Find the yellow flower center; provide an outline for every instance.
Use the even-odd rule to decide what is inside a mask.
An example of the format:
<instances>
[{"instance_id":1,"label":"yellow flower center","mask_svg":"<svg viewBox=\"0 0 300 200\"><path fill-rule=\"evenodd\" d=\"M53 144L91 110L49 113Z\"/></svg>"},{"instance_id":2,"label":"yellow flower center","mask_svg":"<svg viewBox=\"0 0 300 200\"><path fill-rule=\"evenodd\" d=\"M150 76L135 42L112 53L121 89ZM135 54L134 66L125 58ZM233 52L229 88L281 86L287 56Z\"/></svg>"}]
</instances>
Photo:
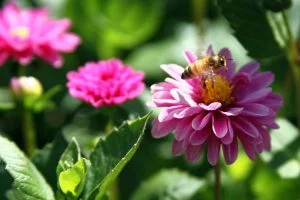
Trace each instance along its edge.
<instances>
[{"instance_id":1,"label":"yellow flower center","mask_svg":"<svg viewBox=\"0 0 300 200\"><path fill-rule=\"evenodd\" d=\"M221 75L215 75L213 76L208 78L204 80L202 95L202 99L205 104L209 104L213 102L219 102L226 106L227 105L231 104L233 100L232 93L233 86L231 86L227 79Z\"/></svg>"},{"instance_id":2,"label":"yellow flower center","mask_svg":"<svg viewBox=\"0 0 300 200\"><path fill-rule=\"evenodd\" d=\"M21 26L19 27L11 28L10 31L9 31L12 36L18 37L22 39L24 39L28 38L29 34L29 29L27 27Z\"/></svg>"}]
</instances>

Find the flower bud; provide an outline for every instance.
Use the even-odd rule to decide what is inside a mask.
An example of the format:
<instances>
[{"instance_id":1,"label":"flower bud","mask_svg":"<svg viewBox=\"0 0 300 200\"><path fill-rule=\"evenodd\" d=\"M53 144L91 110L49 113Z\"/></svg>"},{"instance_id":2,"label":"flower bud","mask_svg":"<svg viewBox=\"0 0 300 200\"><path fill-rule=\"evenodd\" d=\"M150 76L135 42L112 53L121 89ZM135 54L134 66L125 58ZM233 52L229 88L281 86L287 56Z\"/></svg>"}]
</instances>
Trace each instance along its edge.
<instances>
[{"instance_id":1,"label":"flower bud","mask_svg":"<svg viewBox=\"0 0 300 200\"><path fill-rule=\"evenodd\" d=\"M13 77L11 80L11 88L15 96L19 98L34 97L38 97L42 95L43 89L41 84L40 81L33 77L29 77L24 76L20 77Z\"/></svg>"}]
</instances>

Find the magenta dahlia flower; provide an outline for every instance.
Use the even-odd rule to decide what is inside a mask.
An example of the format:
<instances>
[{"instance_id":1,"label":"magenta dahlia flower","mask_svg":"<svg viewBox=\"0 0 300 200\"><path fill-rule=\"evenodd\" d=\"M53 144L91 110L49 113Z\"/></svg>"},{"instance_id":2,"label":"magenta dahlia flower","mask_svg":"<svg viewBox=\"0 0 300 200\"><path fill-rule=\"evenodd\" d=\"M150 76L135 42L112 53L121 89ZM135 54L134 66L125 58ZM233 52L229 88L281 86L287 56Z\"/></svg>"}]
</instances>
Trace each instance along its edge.
<instances>
[{"instance_id":1,"label":"magenta dahlia flower","mask_svg":"<svg viewBox=\"0 0 300 200\"><path fill-rule=\"evenodd\" d=\"M184 68L175 64L162 65L161 68L171 76L171 78L166 78L164 82L152 85L151 89L152 95L152 100L149 104L149 106L160 108L160 112L157 118L153 122L152 135L156 138L163 137L174 131L175 137L173 144L172 151L173 155L179 155L185 152L186 161L193 162L198 160L205 147L207 147L207 157L210 164L214 165L218 162L221 146L222 148L224 157L227 164L231 164L236 160L238 153L238 142L239 140L249 158L253 160L260 153L264 150L270 150L270 137L268 130L272 128L279 128L275 122L276 112L283 104L282 98L279 94L273 93L270 84L273 82L274 76L271 72L259 72L259 63L253 61L243 66L237 73L235 69L235 64L232 60L230 50L225 48L218 53L226 57L227 67L218 71L213 80L208 80L203 85L202 80L199 76L189 79L184 80L181 78ZM186 51L185 55L188 63L196 62L197 58L193 52ZM214 53L210 47L206 53L210 55Z\"/></svg>"},{"instance_id":2,"label":"magenta dahlia flower","mask_svg":"<svg viewBox=\"0 0 300 200\"><path fill-rule=\"evenodd\" d=\"M0 12L0 65L4 64L8 58L12 57L20 63L20 64L25 65L29 64L32 60L34 56L37 56L53 65L55 67L61 67L63 63L63 60L60 54L62 52L73 52L80 42L80 38L75 34L67 32L71 25L70 19L62 19L58 20L50 19L45 8L34 8L21 10L15 3L7 3Z\"/></svg>"},{"instance_id":3,"label":"magenta dahlia flower","mask_svg":"<svg viewBox=\"0 0 300 200\"><path fill-rule=\"evenodd\" d=\"M144 89L144 84L143 82L144 76L143 72L137 72L133 70L130 66L123 64L120 60L116 59L111 59L111 60L95 62L90 62L86 63L83 67L80 67L78 71L72 71L67 74L68 81L67 85L69 92L73 97L81 100L85 102L90 104L95 107L100 107L106 105L122 104L126 101L133 99L139 95Z\"/></svg>"}]
</instances>

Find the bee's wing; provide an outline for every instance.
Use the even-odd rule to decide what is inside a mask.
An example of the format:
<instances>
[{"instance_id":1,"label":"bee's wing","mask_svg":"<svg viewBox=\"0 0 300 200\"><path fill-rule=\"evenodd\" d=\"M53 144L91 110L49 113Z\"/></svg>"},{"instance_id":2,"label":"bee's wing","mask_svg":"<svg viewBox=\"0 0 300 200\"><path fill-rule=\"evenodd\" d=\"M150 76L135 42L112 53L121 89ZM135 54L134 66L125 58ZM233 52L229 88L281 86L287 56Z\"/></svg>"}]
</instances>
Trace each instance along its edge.
<instances>
[{"instance_id":1,"label":"bee's wing","mask_svg":"<svg viewBox=\"0 0 300 200\"><path fill-rule=\"evenodd\" d=\"M209 46L206 41L203 40L198 43L202 45L199 45L196 51L196 53L200 59L206 56L207 56L207 49Z\"/></svg>"}]
</instances>

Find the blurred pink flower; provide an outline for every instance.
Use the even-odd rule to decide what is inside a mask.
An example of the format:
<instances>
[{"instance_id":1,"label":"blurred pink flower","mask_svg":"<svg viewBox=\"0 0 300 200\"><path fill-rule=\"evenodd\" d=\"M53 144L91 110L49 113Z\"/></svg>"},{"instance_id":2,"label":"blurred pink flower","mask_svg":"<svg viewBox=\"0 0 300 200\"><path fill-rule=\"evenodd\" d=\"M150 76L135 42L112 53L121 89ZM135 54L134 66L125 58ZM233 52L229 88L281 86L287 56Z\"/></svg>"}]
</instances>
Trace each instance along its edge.
<instances>
[{"instance_id":1,"label":"blurred pink flower","mask_svg":"<svg viewBox=\"0 0 300 200\"><path fill-rule=\"evenodd\" d=\"M0 12L0 65L4 64L11 56L23 65L29 64L32 60L34 56L37 56L53 65L55 67L61 67L63 63L63 60L60 54L62 52L73 52L80 42L80 38L75 34L67 32L71 25L71 21L67 19L54 20L49 18L47 11L47 9L43 8L20 9L16 4L8 2Z\"/></svg>"},{"instance_id":2,"label":"blurred pink flower","mask_svg":"<svg viewBox=\"0 0 300 200\"><path fill-rule=\"evenodd\" d=\"M120 60L116 59L111 59L111 60L95 62L90 62L86 63L83 67L80 67L78 71L72 71L67 74L68 81L67 85L69 92L72 96L90 104L95 107L100 107L106 105L111 105L124 103L125 101L133 99L139 95L144 89L144 84L143 82L144 76L143 72L136 72L129 66L123 64Z\"/></svg>"},{"instance_id":3,"label":"blurred pink flower","mask_svg":"<svg viewBox=\"0 0 300 200\"><path fill-rule=\"evenodd\" d=\"M157 118L153 122L152 135L156 138L163 137L174 131L175 136L172 149L173 155L179 155L185 152L186 159L190 162L194 162L198 160L205 147L207 147L207 157L210 164L214 165L218 162L221 146L222 148L224 157L227 164L231 164L236 160L238 153L238 140L240 141L246 153L250 159L255 159L256 155L260 153L264 150L270 150L270 136L267 129L279 127L275 122L276 112L283 104L282 98L279 94L273 93L270 85L273 81L274 77L273 73L269 72L259 72L259 63L253 61L243 66L237 73L235 69L235 63L232 61L230 52L226 47L218 53L226 56L228 70L223 69L219 71L212 83L206 82L204 87L199 76L185 80L181 79L181 74L185 69L175 64L161 65L162 69L169 74L172 78L166 78L164 82L152 85L151 89L152 95L152 100L149 104L149 106L160 108L160 112ZM193 63L199 58L193 53L186 50L185 55L188 63ZM212 48L208 48L207 54L213 54Z\"/></svg>"}]
</instances>

